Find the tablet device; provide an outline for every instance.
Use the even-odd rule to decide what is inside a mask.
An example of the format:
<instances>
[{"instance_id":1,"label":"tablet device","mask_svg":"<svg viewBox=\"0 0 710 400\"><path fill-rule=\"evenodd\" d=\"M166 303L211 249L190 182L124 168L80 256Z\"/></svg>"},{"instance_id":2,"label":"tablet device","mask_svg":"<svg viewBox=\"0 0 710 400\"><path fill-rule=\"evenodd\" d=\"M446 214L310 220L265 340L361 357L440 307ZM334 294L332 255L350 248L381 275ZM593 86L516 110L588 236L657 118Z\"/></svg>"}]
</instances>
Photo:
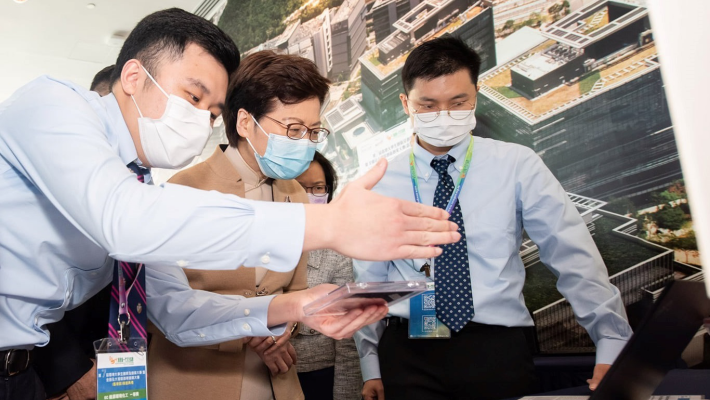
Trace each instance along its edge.
<instances>
[{"instance_id":1,"label":"tablet device","mask_svg":"<svg viewBox=\"0 0 710 400\"><path fill-rule=\"evenodd\" d=\"M400 281L398 282L370 282L348 283L334 290L327 295L304 306L304 316L342 315L353 309L366 307L373 304L386 304L390 306L426 291L426 281Z\"/></svg>"}]
</instances>

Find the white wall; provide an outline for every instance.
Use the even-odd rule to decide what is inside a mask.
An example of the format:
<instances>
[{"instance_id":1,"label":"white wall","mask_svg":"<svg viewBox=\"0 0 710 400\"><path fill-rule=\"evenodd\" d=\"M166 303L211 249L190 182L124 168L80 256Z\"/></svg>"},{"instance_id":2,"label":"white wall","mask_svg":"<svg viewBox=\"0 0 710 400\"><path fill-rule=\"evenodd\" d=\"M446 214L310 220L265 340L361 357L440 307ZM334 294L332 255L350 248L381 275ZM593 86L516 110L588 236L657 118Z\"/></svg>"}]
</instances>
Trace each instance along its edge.
<instances>
[{"instance_id":1,"label":"white wall","mask_svg":"<svg viewBox=\"0 0 710 400\"><path fill-rule=\"evenodd\" d=\"M46 74L63 79L67 79L88 87L95 73L105 67L114 64L121 45L110 45L108 40L115 31L130 31L141 18L155 11L172 7L179 7L191 12L200 4L200 0L57 0L29 0L21 4L8 0L0 0L0 102L6 99L17 89L34 78Z\"/></svg>"},{"instance_id":2,"label":"white wall","mask_svg":"<svg viewBox=\"0 0 710 400\"><path fill-rule=\"evenodd\" d=\"M651 21L662 67L662 72L677 141L680 158L690 203L709 296L710 292L710 54L708 44L710 40L710 0L686 0L682 1L656 0L647 0Z\"/></svg>"}]
</instances>

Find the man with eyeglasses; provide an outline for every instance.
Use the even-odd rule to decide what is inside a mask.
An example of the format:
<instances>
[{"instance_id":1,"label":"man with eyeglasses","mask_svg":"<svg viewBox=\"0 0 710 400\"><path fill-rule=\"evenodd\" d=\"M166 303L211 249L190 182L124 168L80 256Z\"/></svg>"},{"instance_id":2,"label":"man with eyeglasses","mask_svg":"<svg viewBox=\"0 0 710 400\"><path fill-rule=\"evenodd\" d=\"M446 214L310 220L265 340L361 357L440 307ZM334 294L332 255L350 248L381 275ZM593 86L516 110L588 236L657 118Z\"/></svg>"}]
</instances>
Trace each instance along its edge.
<instances>
[{"instance_id":1,"label":"man with eyeglasses","mask_svg":"<svg viewBox=\"0 0 710 400\"><path fill-rule=\"evenodd\" d=\"M427 399L495 399L521 396L536 392L537 381L525 331L534 324L522 295L526 272L519 253L524 230L539 247L540 260L558 277L557 287L572 305L578 320L597 344L597 365L589 384L594 389L631 335L619 290L610 284L606 268L584 222L559 183L537 155L524 146L473 136L480 57L458 38L445 36L423 43L411 52L402 70L404 93L399 96L414 132L411 150L392 161L383 179L374 189L377 193L445 208L459 227L461 241L443 247L443 254L433 259L403 259L386 262L355 261L354 268L356 282L425 280L432 289L423 295L391 307L389 317L362 329L355 335L364 381L363 396L366 400Z\"/></svg>"}]
</instances>

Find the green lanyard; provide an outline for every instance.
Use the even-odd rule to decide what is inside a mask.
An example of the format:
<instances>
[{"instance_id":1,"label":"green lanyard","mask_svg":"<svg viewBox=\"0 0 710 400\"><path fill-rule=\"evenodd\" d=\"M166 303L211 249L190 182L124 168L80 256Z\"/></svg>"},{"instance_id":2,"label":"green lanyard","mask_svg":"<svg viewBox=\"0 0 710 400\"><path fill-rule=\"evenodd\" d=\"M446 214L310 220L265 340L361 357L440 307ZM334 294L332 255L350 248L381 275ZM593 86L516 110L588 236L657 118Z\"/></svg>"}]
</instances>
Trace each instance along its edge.
<instances>
[{"instance_id":1,"label":"green lanyard","mask_svg":"<svg viewBox=\"0 0 710 400\"><path fill-rule=\"evenodd\" d=\"M460 194L470 166L474 145L474 138L472 135L470 141L464 161L463 167L451 198L448 203L445 210L450 214L454 208ZM416 171L416 166L414 154L413 145L410 154L410 173L415 199L417 203L422 203L421 195L419 185L418 177ZM422 267L418 272L424 272L426 277L430 277L430 264L432 260L430 258Z\"/></svg>"},{"instance_id":2,"label":"green lanyard","mask_svg":"<svg viewBox=\"0 0 710 400\"><path fill-rule=\"evenodd\" d=\"M472 135L470 141L464 161L463 167L451 198L448 203L445 209L449 214L454 208L460 194L470 166L474 145L474 138ZM410 153L410 174L414 193L415 201L419 203L422 203L421 195L419 185L414 154L414 146Z\"/></svg>"}]
</instances>

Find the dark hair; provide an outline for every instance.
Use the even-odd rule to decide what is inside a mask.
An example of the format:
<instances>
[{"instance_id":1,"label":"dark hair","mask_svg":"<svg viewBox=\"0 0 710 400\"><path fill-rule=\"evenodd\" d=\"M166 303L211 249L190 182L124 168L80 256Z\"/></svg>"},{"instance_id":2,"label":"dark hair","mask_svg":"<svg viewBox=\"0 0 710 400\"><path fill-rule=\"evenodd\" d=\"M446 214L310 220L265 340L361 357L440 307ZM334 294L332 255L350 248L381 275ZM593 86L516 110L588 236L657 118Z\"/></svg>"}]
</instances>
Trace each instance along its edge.
<instances>
[{"instance_id":1,"label":"dark hair","mask_svg":"<svg viewBox=\"0 0 710 400\"><path fill-rule=\"evenodd\" d=\"M405 94L412 89L415 79L420 78L426 80L430 80L457 72L462 69L468 69L472 83L477 84L481 62L479 55L459 38L449 35L444 36L424 42L412 51L405 62L402 72L402 78Z\"/></svg>"},{"instance_id":2,"label":"dark hair","mask_svg":"<svg viewBox=\"0 0 710 400\"><path fill-rule=\"evenodd\" d=\"M94 77L91 83L90 90L98 92L101 94L102 91L110 93L111 84L111 76L114 69L116 65L112 65L104 68L97 73Z\"/></svg>"},{"instance_id":3,"label":"dark hair","mask_svg":"<svg viewBox=\"0 0 710 400\"><path fill-rule=\"evenodd\" d=\"M226 133L230 146L236 146L239 138L236 128L237 113L240 109L244 109L252 114L257 120L273 110L277 100L285 104L296 104L312 98L317 98L322 105L329 90L329 80L322 76L313 62L300 56L280 54L268 50L254 53L244 59L230 83L226 99L226 103L223 115Z\"/></svg>"},{"instance_id":4,"label":"dark hair","mask_svg":"<svg viewBox=\"0 0 710 400\"><path fill-rule=\"evenodd\" d=\"M328 202L332 201L333 195L337 188L338 180L336 172L330 161L324 156L320 152L316 151L313 161L317 162L322 168L324 172L326 184L329 188L328 198Z\"/></svg>"},{"instance_id":5,"label":"dark hair","mask_svg":"<svg viewBox=\"0 0 710 400\"><path fill-rule=\"evenodd\" d=\"M173 60L179 60L188 44L196 44L205 50L224 66L229 76L239 67L239 53L236 45L230 37L214 24L199 16L177 8L172 8L153 13L142 19L132 31L126 40L118 56L115 69L111 76L111 82L115 83L119 79L125 63L132 59L138 59L152 75L157 77L157 65L165 59Z\"/></svg>"}]
</instances>

